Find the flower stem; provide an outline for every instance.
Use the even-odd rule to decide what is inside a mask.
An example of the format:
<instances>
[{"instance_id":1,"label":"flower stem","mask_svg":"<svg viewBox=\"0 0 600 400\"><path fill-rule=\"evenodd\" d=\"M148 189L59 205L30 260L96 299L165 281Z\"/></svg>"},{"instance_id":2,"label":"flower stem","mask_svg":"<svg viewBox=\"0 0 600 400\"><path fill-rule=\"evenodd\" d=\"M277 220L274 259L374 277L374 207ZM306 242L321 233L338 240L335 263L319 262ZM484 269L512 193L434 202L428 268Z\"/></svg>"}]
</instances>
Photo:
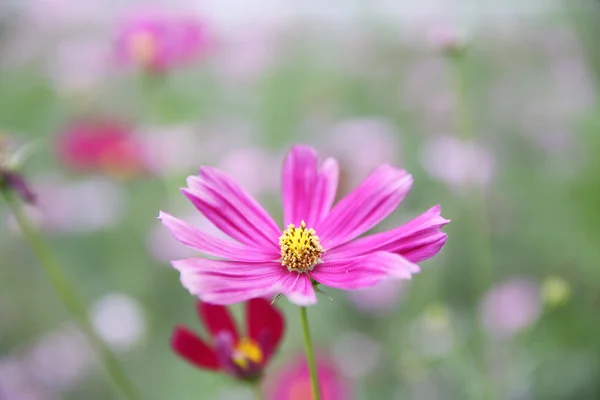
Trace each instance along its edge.
<instances>
[{"instance_id":1,"label":"flower stem","mask_svg":"<svg viewBox=\"0 0 600 400\"><path fill-rule=\"evenodd\" d=\"M304 338L306 355L310 373L311 384L312 394L313 400L321 400L318 378L317 370L311 338L308 320L306 307L300 307L300 313Z\"/></svg>"},{"instance_id":2,"label":"flower stem","mask_svg":"<svg viewBox=\"0 0 600 400\"><path fill-rule=\"evenodd\" d=\"M255 383L257 384L252 385L252 387L256 400L263 400L264 398L260 383Z\"/></svg>"},{"instance_id":3,"label":"flower stem","mask_svg":"<svg viewBox=\"0 0 600 400\"><path fill-rule=\"evenodd\" d=\"M41 235L36 231L21 207L15 196L8 190L0 190L17 222L21 230L23 236L27 241L36 255L56 292L71 315L77 323L95 351L116 389L118 389L124 398L131 400L140 398L136 390L123 370L114 354L96 333L88 319L86 307L77 294L75 289L61 269Z\"/></svg>"}]
</instances>

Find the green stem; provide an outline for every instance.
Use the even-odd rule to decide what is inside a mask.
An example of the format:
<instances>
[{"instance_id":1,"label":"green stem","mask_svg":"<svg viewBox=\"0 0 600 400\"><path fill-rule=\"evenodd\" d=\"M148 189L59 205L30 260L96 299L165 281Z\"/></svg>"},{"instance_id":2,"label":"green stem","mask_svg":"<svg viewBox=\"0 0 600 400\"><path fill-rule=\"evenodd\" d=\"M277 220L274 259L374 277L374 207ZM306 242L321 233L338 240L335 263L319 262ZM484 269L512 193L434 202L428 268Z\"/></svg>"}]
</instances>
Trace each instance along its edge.
<instances>
[{"instance_id":1,"label":"green stem","mask_svg":"<svg viewBox=\"0 0 600 400\"><path fill-rule=\"evenodd\" d=\"M260 383L255 383L257 384L252 385L252 387L256 400L263 400L264 398Z\"/></svg>"},{"instance_id":2,"label":"green stem","mask_svg":"<svg viewBox=\"0 0 600 400\"><path fill-rule=\"evenodd\" d=\"M321 400L317 370L311 338L308 320L306 307L300 307L300 314L302 325L307 360L309 368L310 374L312 394L313 400Z\"/></svg>"},{"instance_id":3,"label":"green stem","mask_svg":"<svg viewBox=\"0 0 600 400\"><path fill-rule=\"evenodd\" d=\"M489 222L485 192L483 188L471 187L468 196L468 202L466 211L468 219L471 246L474 260L472 268L474 303L478 301L480 294L478 288L480 285L484 291L493 281L494 270L491 237L491 228ZM466 65L466 51L463 47L448 54L448 58L451 64L452 74L451 78L456 99L455 135L465 141L474 140L476 135L474 127L474 123L468 99L468 77ZM479 355L478 359L481 363L480 370L485 372L485 366L484 362L486 349L489 345L483 332L479 331L472 343ZM483 398L493 400L499 397L495 383L482 372L482 379L485 393Z\"/></svg>"},{"instance_id":4,"label":"green stem","mask_svg":"<svg viewBox=\"0 0 600 400\"><path fill-rule=\"evenodd\" d=\"M478 282L486 287L493 282L493 258L491 244L491 229L489 224L486 199L484 189L471 188L469 195L470 200L469 210L473 247L476 260ZM449 55L452 69L452 81L456 97L457 109L456 113L455 130L457 136L466 141L475 139L472 116L467 95L467 88L466 53L465 49L459 49Z\"/></svg>"},{"instance_id":5,"label":"green stem","mask_svg":"<svg viewBox=\"0 0 600 400\"><path fill-rule=\"evenodd\" d=\"M96 333L88 318L85 305L78 296L75 289L61 269L41 235L36 231L13 194L8 190L0 190L17 222L21 230L23 236L28 242L36 255L56 292L71 315L77 323L91 344L115 387L119 390L124 398L131 400L140 398L135 389L120 365L116 357Z\"/></svg>"}]
</instances>

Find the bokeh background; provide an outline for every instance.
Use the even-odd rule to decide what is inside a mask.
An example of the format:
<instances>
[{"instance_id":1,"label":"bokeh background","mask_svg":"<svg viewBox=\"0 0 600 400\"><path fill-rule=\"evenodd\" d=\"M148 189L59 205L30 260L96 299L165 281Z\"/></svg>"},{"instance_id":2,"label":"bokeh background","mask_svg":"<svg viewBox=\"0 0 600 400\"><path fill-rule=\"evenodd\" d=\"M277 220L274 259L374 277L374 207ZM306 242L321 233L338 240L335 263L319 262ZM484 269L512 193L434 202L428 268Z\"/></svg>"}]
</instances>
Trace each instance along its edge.
<instances>
[{"instance_id":1,"label":"bokeh background","mask_svg":"<svg viewBox=\"0 0 600 400\"><path fill-rule=\"evenodd\" d=\"M600 4L596 1L373 1L236 1L4 0L0 2L0 129L4 139L30 145L22 170L39 200L26 209L87 303L96 331L113 347L145 399L252 399L250 389L227 378L198 371L172 354L168 339L175 324L184 323L202 332L194 311L194 299L182 288L168 261L195 254L173 240L155 218L162 209L208 230L214 229L185 200L178 190L200 165L214 165L233 175L280 220L279 189L280 162L292 143L306 143L341 161L343 176L340 195L348 192L377 165L387 162L406 168L416 179L411 193L395 214L376 229L393 227L440 203L448 224L448 243L437 257L422 264L423 272L410 282L385 283L374 289L355 292L328 291L334 302L323 299L309 311L318 353L347 391L335 399L511 399L600 399L600 100ZM4 205L0 203L0 400L108 399L118 398L53 290ZM270 384L278 385L276 373L303 350L296 308L282 299L288 328L280 353L269 371Z\"/></svg>"}]
</instances>

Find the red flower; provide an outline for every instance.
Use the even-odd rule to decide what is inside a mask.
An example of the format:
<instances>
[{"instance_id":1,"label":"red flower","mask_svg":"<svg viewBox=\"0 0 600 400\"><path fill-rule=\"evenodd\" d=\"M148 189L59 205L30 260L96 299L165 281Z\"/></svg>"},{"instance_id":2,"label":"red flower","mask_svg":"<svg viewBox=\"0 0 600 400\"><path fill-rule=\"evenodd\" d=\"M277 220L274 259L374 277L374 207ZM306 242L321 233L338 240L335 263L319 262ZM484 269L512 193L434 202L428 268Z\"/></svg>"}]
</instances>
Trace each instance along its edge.
<instances>
[{"instance_id":1,"label":"red flower","mask_svg":"<svg viewBox=\"0 0 600 400\"><path fill-rule=\"evenodd\" d=\"M61 162L70 169L77 171L98 172L107 174L114 177L123 179L137 177L147 172L144 146L135 135L130 127L122 123L110 120L84 120L72 124L66 127L57 141L57 151Z\"/></svg>"},{"instance_id":2,"label":"red flower","mask_svg":"<svg viewBox=\"0 0 600 400\"><path fill-rule=\"evenodd\" d=\"M198 301L197 306L197 312L212 337L212 347L207 344L198 336L185 327L181 326L176 327L171 339L172 348L177 354L198 368L224 372L230 374L238 379L251 380L260 379L264 368L275 351L283 335L284 329L284 318L278 309L271 305L269 301L261 298L246 301L246 334L241 336L226 306L214 305Z\"/></svg>"}]
</instances>

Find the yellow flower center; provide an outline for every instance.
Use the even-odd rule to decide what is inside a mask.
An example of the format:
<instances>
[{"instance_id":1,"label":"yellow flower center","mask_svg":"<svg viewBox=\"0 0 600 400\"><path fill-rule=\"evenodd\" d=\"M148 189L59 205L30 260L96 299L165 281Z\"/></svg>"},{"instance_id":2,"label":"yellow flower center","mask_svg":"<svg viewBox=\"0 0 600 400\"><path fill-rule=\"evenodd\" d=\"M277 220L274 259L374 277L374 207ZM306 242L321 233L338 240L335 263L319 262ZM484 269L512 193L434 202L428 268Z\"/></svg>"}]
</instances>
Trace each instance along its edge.
<instances>
[{"instance_id":1,"label":"yellow flower center","mask_svg":"<svg viewBox=\"0 0 600 400\"><path fill-rule=\"evenodd\" d=\"M147 32L139 32L132 35L129 41L132 58L142 65L147 65L151 64L156 54L156 42L154 36Z\"/></svg>"},{"instance_id":2,"label":"yellow flower center","mask_svg":"<svg viewBox=\"0 0 600 400\"><path fill-rule=\"evenodd\" d=\"M300 227L296 228L294 224L290 224L279 239L279 243L281 248L281 262L289 271L304 272L312 270L320 258L324 251L320 244L319 238L313 228L307 229L304 221L302 221Z\"/></svg>"},{"instance_id":3,"label":"yellow flower center","mask_svg":"<svg viewBox=\"0 0 600 400\"><path fill-rule=\"evenodd\" d=\"M253 362L255 364L260 364L263 359L263 353L261 348L259 344L253 340L249 338L243 338L238 341L235 347L232 358L233 362L241 368L245 369L249 366L249 362Z\"/></svg>"}]
</instances>

